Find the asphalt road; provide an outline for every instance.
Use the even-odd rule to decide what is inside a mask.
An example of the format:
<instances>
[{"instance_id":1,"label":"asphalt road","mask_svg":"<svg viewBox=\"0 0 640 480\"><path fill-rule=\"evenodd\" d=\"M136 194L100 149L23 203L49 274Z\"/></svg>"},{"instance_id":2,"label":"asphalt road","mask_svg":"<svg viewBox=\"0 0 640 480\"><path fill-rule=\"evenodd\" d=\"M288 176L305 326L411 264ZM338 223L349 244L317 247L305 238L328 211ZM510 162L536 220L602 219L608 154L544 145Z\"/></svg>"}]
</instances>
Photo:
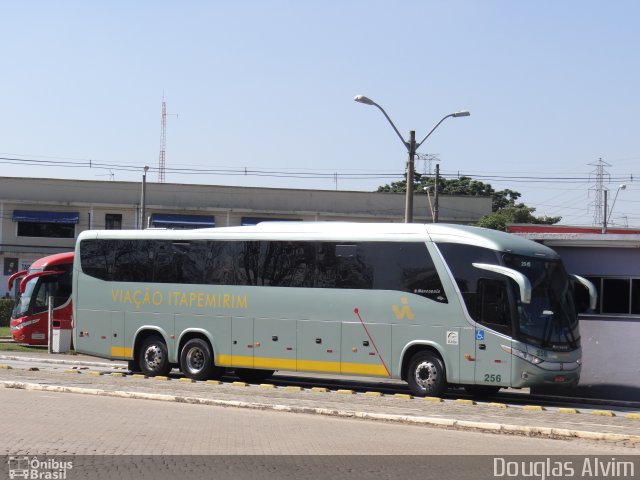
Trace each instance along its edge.
<instances>
[{"instance_id":1,"label":"asphalt road","mask_svg":"<svg viewBox=\"0 0 640 480\"><path fill-rule=\"evenodd\" d=\"M268 389L255 385L243 388L227 383L219 385L129 377L112 365L76 357L87 365L55 364L43 358L35 362L22 359L13 363L13 369L0 369L0 398L5 412L0 439L0 455L5 454L5 468L42 459L71 462L74 467L64 478L171 478L298 479L309 478L361 478L484 479L495 478L496 461L540 462L557 461L580 463L590 458L625 460L631 458L640 473L640 440L591 440L589 436L552 438L551 429L566 428L610 436L638 434L638 420L618 417L608 418L584 414L570 415L549 411L525 411L520 408L493 408L486 405L467 406L451 401L433 404L420 399L325 393L279 387ZM485 426L502 424L519 430L519 434L487 432ZM444 422L440 427L420 423L420 418ZM526 425L541 429L525 433Z\"/></svg>"},{"instance_id":2,"label":"asphalt road","mask_svg":"<svg viewBox=\"0 0 640 480\"><path fill-rule=\"evenodd\" d=\"M9 389L0 389L1 405L18 407L12 414L4 415L0 451L6 455L66 454L81 455L373 455L622 455L631 453L631 448L583 440L561 440L450 430L421 426L271 411L131 399Z\"/></svg>"}]
</instances>

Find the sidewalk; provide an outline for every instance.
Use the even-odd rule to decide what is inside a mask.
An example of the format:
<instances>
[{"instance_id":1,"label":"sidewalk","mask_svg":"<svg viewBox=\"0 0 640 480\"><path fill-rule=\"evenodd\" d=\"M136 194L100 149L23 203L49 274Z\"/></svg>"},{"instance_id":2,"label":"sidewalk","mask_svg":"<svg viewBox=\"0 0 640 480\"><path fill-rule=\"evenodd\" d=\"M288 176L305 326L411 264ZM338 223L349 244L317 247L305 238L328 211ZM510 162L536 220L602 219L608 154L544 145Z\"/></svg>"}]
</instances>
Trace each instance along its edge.
<instances>
[{"instance_id":1,"label":"sidewalk","mask_svg":"<svg viewBox=\"0 0 640 480\"><path fill-rule=\"evenodd\" d=\"M451 400L412 398L408 395L355 394L347 390L329 391L322 388L278 387L268 384L251 386L241 382L193 382L186 378L172 379L166 377L146 378L141 375L128 375L123 372L104 372L104 368L127 367L123 362L107 362L85 355L59 355L53 356L45 353L35 356L30 352L10 356L23 360L60 362L77 368L36 371L25 369L0 369L0 387L30 390L51 391L128 398L269 410L353 418L498 433L557 438L575 438L610 442L631 447L630 454L640 453L640 415L632 414L617 416L606 411L582 412L572 409L547 408L532 406L521 407L461 400ZM0 355L0 364L7 360L10 355ZM78 369L79 364L90 368Z\"/></svg>"},{"instance_id":2,"label":"sidewalk","mask_svg":"<svg viewBox=\"0 0 640 480\"><path fill-rule=\"evenodd\" d=\"M48 353L47 348L43 346L42 351L0 351L0 361L3 360L19 359L23 361L36 361L55 364L68 365L108 366L110 367L117 366L127 366L127 361L111 361L98 357L82 354L78 354L74 352L64 353Z\"/></svg>"}]
</instances>

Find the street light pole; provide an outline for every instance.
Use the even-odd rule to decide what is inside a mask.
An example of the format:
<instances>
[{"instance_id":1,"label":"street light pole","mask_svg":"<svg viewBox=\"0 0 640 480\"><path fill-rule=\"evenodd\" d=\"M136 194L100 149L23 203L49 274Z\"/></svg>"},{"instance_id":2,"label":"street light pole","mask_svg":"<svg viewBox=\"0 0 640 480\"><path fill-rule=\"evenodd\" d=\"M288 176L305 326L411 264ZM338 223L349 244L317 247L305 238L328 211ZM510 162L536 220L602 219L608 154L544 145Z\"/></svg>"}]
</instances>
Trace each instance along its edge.
<instances>
[{"instance_id":1,"label":"street light pole","mask_svg":"<svg viewBox=\"0 0 640 480\"><path fill-rule=\"evenodd\" d=\"M383 108L372 100L363 95L359 95L354 98L356 102L377 107L384 115L407 150L408 152L408 159L406 171L406 187L405 210L405 223L413 223L413 184L415 155L417 150L438 127L443 121L450 117L462 117L471 115L468 111L461 111L452 113L445 116L439 121L419 143L416 143L415 136L415 131L410 131L410 140L406 142L389 116Z\"/></svg>"},{"instance_id":2,"label":"street light pole","mask_svg":"<svg viewBox=\"0 0 640 480\"><path fill-rule=\"evenodd\" d=\"M610 220L616 200L620 190L626 190L626 184L622 184L618 187L611 207L608 211L607 206L607 195L608 191L604 189L604 217L602 231L603 234L606 233L608 224Z\"/></svg>"},{"instance_id":3,"label":"street light pole","mask_svg":"<svg viewBox=\"0 0 640 480\"><path fill-rule=\"evenodd\" d=\"M434 208L433 223L438 223L439 219L439 183L440 169L439 164L436 164L435 172L434 187Z\"/></svg>"}]
</instances>

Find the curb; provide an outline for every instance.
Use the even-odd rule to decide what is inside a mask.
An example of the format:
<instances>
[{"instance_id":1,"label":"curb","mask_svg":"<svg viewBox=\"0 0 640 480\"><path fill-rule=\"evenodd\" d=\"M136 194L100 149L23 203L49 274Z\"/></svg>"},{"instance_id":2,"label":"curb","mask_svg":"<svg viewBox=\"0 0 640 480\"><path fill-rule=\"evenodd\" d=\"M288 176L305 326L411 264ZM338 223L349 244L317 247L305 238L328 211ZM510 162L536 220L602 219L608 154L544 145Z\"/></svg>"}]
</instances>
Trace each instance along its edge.
<instances>
[{"instance_id":1,"label":"curb","mask_svg":"<svg viewBox=\"0 0 640 480\"><path fill-rule=\"evenodd\" d=\"M312 414L346 418L353 418L409 424L416 424L467 430L514 434L529 436L546 436L552 438L573 438L611 442L630 442L634 444L640 444L640 435L627 435L544 427L525 426L495 423L469 421L432 417L383 414L335 409L292 406L273 404L203 398L188 396L119 391L112 391L79 387L71 387L51 385L44 385L20 382L2 381L0 384L5 388L63 393L69 393L120 398L138 399L182 403L264 410L282 411L292 413Z\"/></svg>"},{"instance_id":2,"label":"curb","mask_svg":"<svg viewBox=\"0 0 640 480\"><path fill-rule=\"evenodd\" d=\"M127 365L122 363L106 362L100 362L77 360L55 359L47 358L27 357L11 355L0 355L0 360L6 360L30 362L36 362L53 364L64 365L82 365L100 367L116 368L121 367L127 368Z\"/></svg>"}]
</instances>

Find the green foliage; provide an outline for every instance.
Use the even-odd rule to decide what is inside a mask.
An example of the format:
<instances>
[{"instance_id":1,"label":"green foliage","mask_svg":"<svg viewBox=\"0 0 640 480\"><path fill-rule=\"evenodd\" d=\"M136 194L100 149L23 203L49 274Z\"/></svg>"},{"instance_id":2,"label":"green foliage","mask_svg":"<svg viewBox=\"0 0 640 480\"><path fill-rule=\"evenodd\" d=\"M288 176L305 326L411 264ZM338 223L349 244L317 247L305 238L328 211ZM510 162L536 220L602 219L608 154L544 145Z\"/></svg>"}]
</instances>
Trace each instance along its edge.
<instances>
[{"instance_id":1,"label":"green foliage","mask_svg":"<svg viewBox=\"0 0 640 480\"><path fill-rule=\"evenodd\" d=\"M500 191L495 191L491 185L478 181L466 176L453 179L439 178L438 183L438 194L453 195L492 196L492 211L495 212L512 204L522 195L518 192L507 189ZM424 176L419 173L415 173L414 180L414 192L419 193L425 193L425 187L433 191L435 180L433 176ZM378 187L378 192L383 192L402 193L406 192L406 180L396 182Z\"/></svg>"},{"instance_id":2,"label":"green foliage","mask_svg":"<svg viewBox=\"0 0 640 480\"><path fill-rule=\"evenodd\" d=\"M0 298L0 326L4 327L8 327L10 324L11 313L13 309L14 305L13 299L7 298Z\"/></svg>"},{"instance_id":3,"label":"green foliage","mask_svg":"<svg viewBox=\"0 0 640 480\"><path fill-rule=\"evenodd\" d=\"M520 223L539 224L546 224L551 225L560 221L562 217L550 217L546 216L540 217L536 217L532 214L536 209L532 207L527 207L522 203L517 205L509 206L491 214L483 216L476 225L481 227L504 231L506 231L508 224Z\"/></svg>"},{"instance_id":4,"label":"green foliage","mask_svg":"<svg viewBox=\"0 0 640 480\"><path fill-rule=\"evenodd\" d=\"M508 189L497 191L489 184L475 180L470 177L463 176L455 179L438 178L438 194L453 195L486 196L492 196L492 214L483 216L476 225L483 227L505 231L508 224L517 223L554 224L560 221L562 217L550 217L546 216L538 217L534 216L535 208L527 206L523 203L515 203L522 196L519 192ZM415 173L413 185L414 192L423 194L428 190L433 193L435 179L431 176L424 176L419 173ZM402 180L378 187L378 192L406 193L406 181Z\"/></svg>"}]
</instances>

